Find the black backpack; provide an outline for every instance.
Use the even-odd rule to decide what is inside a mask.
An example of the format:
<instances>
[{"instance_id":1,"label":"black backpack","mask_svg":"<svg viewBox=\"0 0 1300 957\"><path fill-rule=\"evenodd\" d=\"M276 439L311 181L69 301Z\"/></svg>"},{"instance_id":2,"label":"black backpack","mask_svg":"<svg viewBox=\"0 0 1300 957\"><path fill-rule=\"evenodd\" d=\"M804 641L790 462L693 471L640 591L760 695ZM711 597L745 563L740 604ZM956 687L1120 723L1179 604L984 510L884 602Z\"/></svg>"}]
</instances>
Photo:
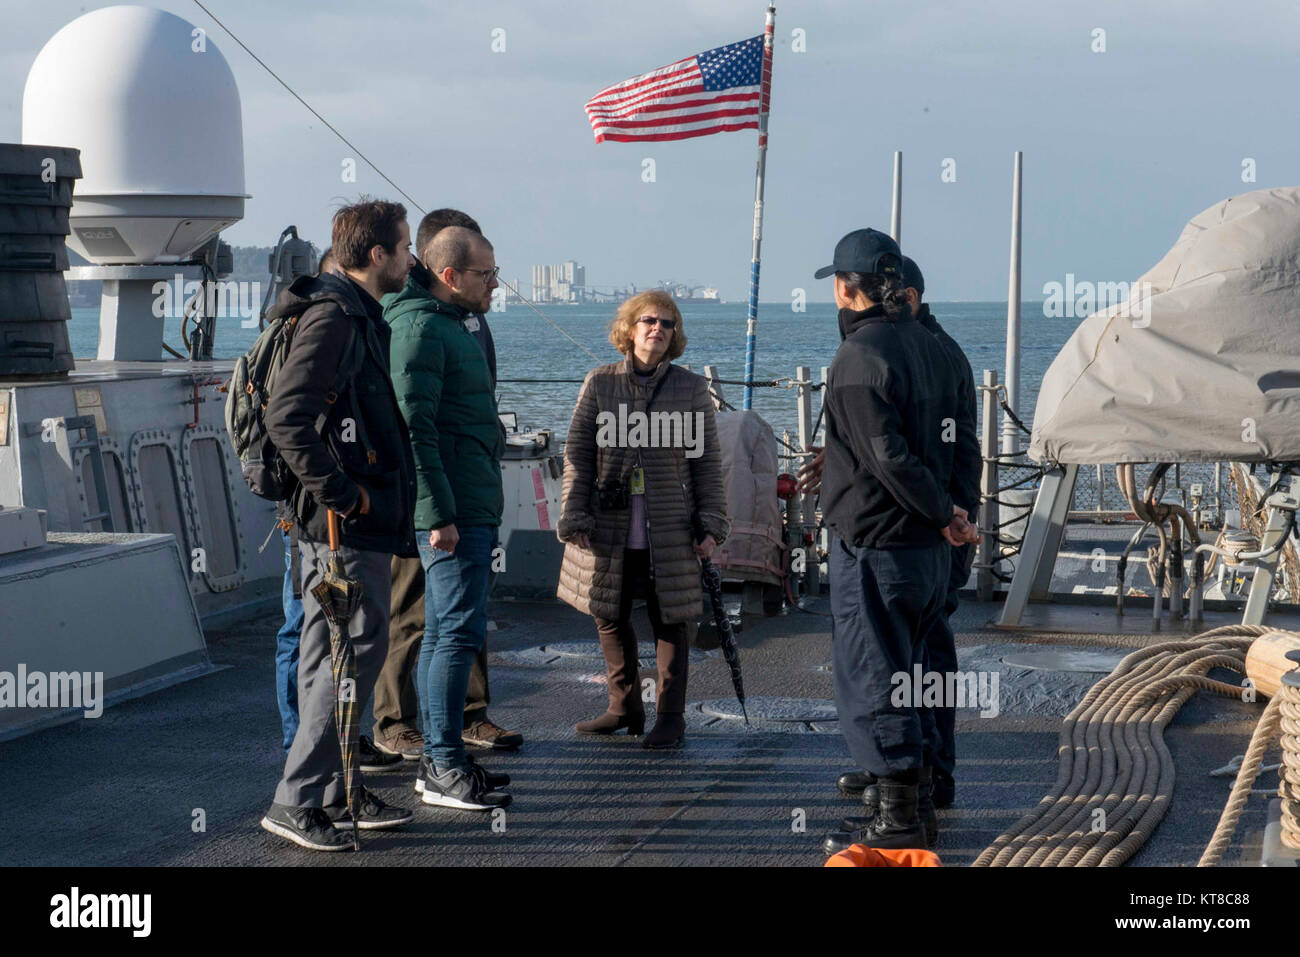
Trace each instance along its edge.
<instances>
[{"instance_id":1,"label":"black backpack","mask_svg":"<svg viewBox=\"0 0 1300 957\"><path fill-rule=\"evenodd\" d=\"M255 495L273 501L286 501L296 489L297 481L266 432L263 417L277 377L291 347L293 333L300 315L296 313L272 319L246 354L237 360L227 391L225 414L227 430L246 484ZM347 387L359 372L365 358L365 346L353 322L338 380L331 387L330 394L337 396ZM317 418L316 428L319 433L324 427L328 410Z\"/></svg>"}]
</instances>

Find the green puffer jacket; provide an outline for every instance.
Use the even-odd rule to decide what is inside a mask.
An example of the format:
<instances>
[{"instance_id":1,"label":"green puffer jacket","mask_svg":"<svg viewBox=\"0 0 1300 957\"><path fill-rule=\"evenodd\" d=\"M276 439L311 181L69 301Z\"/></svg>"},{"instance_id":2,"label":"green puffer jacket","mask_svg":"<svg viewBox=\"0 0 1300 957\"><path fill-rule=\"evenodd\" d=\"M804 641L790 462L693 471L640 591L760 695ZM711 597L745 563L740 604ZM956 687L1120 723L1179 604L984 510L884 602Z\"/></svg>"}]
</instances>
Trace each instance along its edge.
<instances>
[{"instance_id":1,"label":"green puffer jacket","mask_svg":"<svg viewBox=\"0 0 1300 957\"><path fill-rule=\"evenodd\" d=\"M439 301L420 283L410 278L402 291L386 295L382 301L384 318L391 328L390 363L393 386L411 436L417 477L416 529L424 530L446 526L501 525L503 506L499 420L487 362L481 348L465 325L470 313L456 305Z\"/></svg>"}]
</instances>

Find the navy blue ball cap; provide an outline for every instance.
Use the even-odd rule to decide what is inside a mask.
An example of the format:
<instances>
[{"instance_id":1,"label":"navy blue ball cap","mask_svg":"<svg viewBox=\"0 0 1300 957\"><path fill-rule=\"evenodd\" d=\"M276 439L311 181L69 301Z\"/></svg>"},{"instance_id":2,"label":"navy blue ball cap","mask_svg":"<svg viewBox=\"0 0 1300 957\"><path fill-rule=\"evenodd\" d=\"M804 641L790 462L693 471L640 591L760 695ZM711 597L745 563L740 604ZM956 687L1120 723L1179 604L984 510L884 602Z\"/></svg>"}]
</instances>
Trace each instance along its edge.
<instances>
[{"instance_id":1,"label":"navy blue ball cap","mask_svg":"<svg viewBox=\"0 0 1300 957\"><path fill-rule=\"evenodd\" d=\"M900 247L891 236L872 228L866 228L853 231L843 237L836 245L832 264L818 269L814 275L814 279L823 279L835 273L849 273L893 275L901 275L903 257Z\"/></svg>"},{"instance_id":2,"label":"navy blue ball cap","mask_svg":"<svg viewBox=\"0 0 1300 957\"><path fill-rule=\"evenodd\" d=\"M902 279L904 288L914 288L918 294L924 294L925 288L923 275L919 267L914 260L909 257L904 257L902 265Z\"/></svg>"}]
</instances>

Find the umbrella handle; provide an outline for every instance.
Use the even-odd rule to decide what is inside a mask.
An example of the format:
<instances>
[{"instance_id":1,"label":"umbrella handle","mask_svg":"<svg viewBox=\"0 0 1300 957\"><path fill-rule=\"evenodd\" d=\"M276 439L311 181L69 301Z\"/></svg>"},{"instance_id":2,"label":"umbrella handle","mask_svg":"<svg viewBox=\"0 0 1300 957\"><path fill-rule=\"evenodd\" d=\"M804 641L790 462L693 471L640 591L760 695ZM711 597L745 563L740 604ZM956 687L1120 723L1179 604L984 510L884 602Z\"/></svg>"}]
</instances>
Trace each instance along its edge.
<instances>
[{"instance_id":1,"label":"umbrella handle","mask_svg":"<svg viewBox=\"0 0 1300 957\"><path fill-rule=\"evenodd\" d=\"M340 547L340 526L339 515L334 509L329 509L327 518L328 524L328 543L329 547L332 552L337 552Z\"/></svg>"}]
</instances>

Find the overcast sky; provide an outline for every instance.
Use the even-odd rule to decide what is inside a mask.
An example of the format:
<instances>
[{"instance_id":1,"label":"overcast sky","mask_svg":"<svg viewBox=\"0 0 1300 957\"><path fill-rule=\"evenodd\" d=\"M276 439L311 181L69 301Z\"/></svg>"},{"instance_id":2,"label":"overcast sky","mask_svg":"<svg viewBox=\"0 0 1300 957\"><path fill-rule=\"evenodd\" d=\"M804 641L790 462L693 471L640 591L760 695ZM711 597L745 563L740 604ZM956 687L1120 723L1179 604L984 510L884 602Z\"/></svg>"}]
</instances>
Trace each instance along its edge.
<instances>
[{"instance_id":1,"label":"overcast sky","mask_svg":"<svg viewBox=\"0 0 1300 957\"><path fill-rule=\"evenodd\" d=\"M1229 195L1300 181L1295 65L1300 47L1300 6L1292 2L1177 0L1045 3L1033 0L893 4L812 0L778 4L761 298L786 300L800 286L815 300L829 299L829 282L811 279L842 233L867 224L889 229L892 151L902 149L905 165L902 246L924 267L930 299L1006 299L1012 153L1024 150L1024 296L1036 300L1049 280L1132 280L1161 258L1191 216ZM345 0L204 0L207 6L423 207L458 206L480 219L506 276L529 282L530 264L577 259L597 286L669 279L716 284L728 300L745 296L750 254L756 133L747 131L661 144L594 143L582 105L604 86L692 54L762 32L765 3L746 0L563 0ZM171 0L154 4L204 27L233 68L243 103L247 217L224 235L235 245L269 245L290 222L320 245L327 244L329 215L340 199L361 192L399 198L363 163L355 185L341 182L341 162L353 153L288 95L193 3ZM0 35L0 140L19 142L25 76L40 47L65 23L100 3L4 0L6 28ZM940 181L945 158L956 160L956 182ZM641 181L645 157L655 159L656 182ZM1245 158L1254 159L1257 182L1242 182ZM791 51L794 29L804 31L807 52ZM505 52L492 52L495 28L505 30ZM1097 28L1105 30L1105 52L1092 52Z\"/></svg>"}]
</instances>

